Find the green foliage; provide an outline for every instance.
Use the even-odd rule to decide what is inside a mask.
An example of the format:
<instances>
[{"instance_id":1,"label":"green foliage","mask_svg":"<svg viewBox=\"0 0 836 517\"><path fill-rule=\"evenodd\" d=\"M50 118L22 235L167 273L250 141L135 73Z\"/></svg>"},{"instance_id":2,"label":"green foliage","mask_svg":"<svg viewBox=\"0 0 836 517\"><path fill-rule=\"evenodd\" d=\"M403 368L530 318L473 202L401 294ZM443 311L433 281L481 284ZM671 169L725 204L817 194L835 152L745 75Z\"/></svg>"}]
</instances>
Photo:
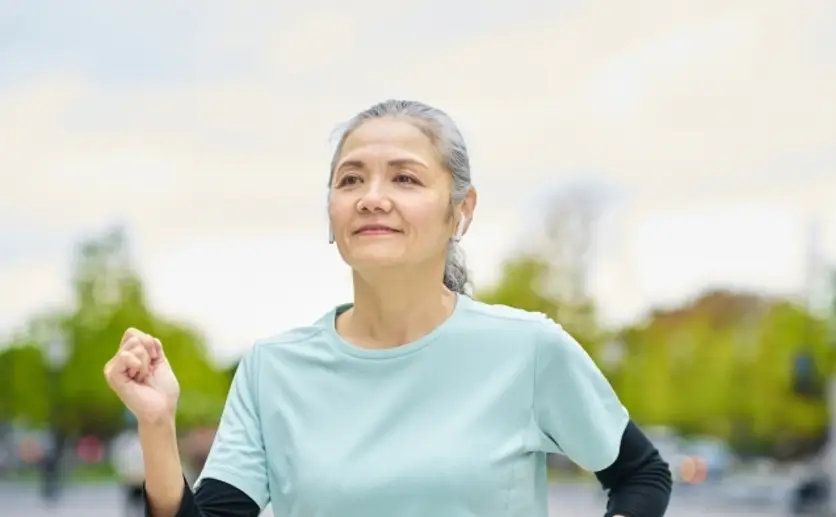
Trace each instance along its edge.
<instances>
[{"instance_id":1,"label":"green foliage","mask_svg":"<svg viewBox=\"0 0 836 517\"><path fill-rule=\"evenodd\" d=\"M67 433L91 432L108 437L124 427L124 407L106 384L103 374L103 366L113 356L126 329L136 327L158 337L164 344L167 355L180 381L182 394L179 422L187 426L217 422L230 383L226 373L212 364L205 349L203 336L189 326L168 320L156 314L147 304L141 279L131 264L124 236L119 230L80 245L73 280L76 305L64 313L38 316L31 321L27 335L21 336L0 354L0 384L6 382L10 387L0 404L3 415L36 426L46 425L51 418ZM67 361L57 377L58 389L52 390L41 352L44 341L54 335L61 335L69 350ZM54 401L54 417L50 417L50 400Z\"/></svg>"},{"instance_id":2,"label":"green foliage","mask_svg":"<svg viewBox=\"0 0 836 517\"><path fill-rule=\"evenodd\" d=\"M47 422L48 415L48 406L46 397L47 385L46 371L40 351L36 346L21 339L12 342L0 355L0 420L15 419L33 426L40 426Z\"/></svg>"},{"instance_id":3,"label":"green foliage","mask_svg":"<svg viewBox=\"0 0 836 517\"><path fill-rule=\"evenodd\" d=\"M548 271L548 265L536 257L523 256L505 262L502 272L501 281L491 289L477 293L477 297L486 303L511 305L524 310L541 312L547 315L554 316L558 311L558 306L556 301L543 294L541 288L547 279ZM513 300L513 304L507 303Z\"/></svg>"},{"instance_id":4,"label":"green foliage","mask_svg":"<svg viewBox=\"0 0 836 517\"><path fill-rule=\"evenodd\" d=\"M634 418L645 424L672 426L685 434L712 435L732 440L767 443L782 439L812 439L825 432L827 417L824 397L802 397L793 390L793 363L799 353L810 353L823 376L832 370L833 355L829 346L827 325L800 307L787 301L731 292L709 292L688 304L672 310L655 312L640 324L620 330L613 336L623 345L623 357L618 367L604 369ZM544 313L562 324L598 359L597 347L605 333L599 329L577 324L579 320L566 317L578 314L578 307L546 293L543 286L548 285L555 272L546 260L535 256L523 256L507 262L499 283L477 294L485 302L503 304ZM594 321L594 310L588 307L584 313Z\"/></svg>"}]
</instances>

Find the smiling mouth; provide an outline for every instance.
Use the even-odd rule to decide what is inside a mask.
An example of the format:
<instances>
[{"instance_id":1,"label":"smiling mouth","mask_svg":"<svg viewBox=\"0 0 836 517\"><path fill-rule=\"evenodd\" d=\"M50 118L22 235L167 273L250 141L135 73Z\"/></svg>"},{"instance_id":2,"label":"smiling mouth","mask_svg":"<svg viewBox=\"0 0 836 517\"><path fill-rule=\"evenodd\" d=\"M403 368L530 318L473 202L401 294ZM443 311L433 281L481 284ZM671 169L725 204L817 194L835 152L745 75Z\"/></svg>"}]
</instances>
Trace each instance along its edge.
<instances>
[{"instance_id":1,"label":"smiling mouth","mask_svg":"<svg viewBox=\"0 0 836 517\"><path fill-rule=\"evenodd\" d=\"M381 235L386 235L400 233L400 232L394 229L386 227L381 227L376 226L374 227L370 227L362 228L354 233L357 235L372 236Z\"/></svg>"}]
</instances>

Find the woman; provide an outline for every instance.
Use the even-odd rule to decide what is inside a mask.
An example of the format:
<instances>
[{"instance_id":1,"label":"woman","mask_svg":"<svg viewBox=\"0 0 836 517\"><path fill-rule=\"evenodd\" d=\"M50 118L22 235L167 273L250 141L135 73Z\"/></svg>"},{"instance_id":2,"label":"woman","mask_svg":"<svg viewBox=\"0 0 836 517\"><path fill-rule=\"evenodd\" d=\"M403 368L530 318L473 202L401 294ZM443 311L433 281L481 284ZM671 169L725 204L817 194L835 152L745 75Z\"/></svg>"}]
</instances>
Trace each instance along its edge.
<instances>
[{"instance_id":1,"label":"woman","mask_svg":"<svg viewBox=\"0 0 836 517\"><path fill-rule=\"evenodd\" d=\"M557 324L539 314L479 303L464 295L468 277L457 246L471 223L478 198L470 180L469 157L460 131L444 112L417 102L391 100L375 105L350 120L332 159L328 193L329 237L353 272L354 302L331 309L318 321L255 344L238 367L208 460L193 493L183 479L173 424L179 389L159 341L137 330L129 330L104 372L112 388L137 416L147 476L145 490L149 514L154 517L255 517L271 501L276 517L460 517L542 517L547 515L546 453L562 453L597 476L609 493L608 516L653 517L664 515L671 488L669 468L626 413L610 386L584 350Z\"/></svg>"}]
</instances>

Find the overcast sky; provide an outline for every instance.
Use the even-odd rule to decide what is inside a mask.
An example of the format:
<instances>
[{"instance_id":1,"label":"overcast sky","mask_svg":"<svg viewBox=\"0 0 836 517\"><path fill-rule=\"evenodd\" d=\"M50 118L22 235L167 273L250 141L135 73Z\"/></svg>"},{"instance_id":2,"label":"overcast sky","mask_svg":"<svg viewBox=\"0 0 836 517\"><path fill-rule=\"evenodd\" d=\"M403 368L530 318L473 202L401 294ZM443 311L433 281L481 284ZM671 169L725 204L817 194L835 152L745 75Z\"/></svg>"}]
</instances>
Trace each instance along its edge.
<instances>
[{"instance_id":1,"label":"overcast sky","mask_svg":"<svg viewBox=\"0 0 836 517\"><path fill-rule=\"evenodd\" d=\"M836 261L836 6L830 1L645 0L641 2L521 0L517 2L359 0L351 3L317 0L227 2L218 0L30 2L0 2L0 333L20 324L31 311L68 300L67 277L75 241L114 222L127 223L155 307L205 327L218 354L238 352L254 338L306 323L350 296L349 273L327 241L324 202L331 133L337 124L373 102L394 96L418 99L444 108L459 122L471 147L474 180L481 194L476 219L464 244L478 284L491 283L500 263L522 237L539 193L574 180L594 181L619 193L592 283L609 321L626 321L652 304L675 302L716 284L794 293L803 288L806 228L810 219L820 220L821 254Z\"/></svg>"}]
</instances>

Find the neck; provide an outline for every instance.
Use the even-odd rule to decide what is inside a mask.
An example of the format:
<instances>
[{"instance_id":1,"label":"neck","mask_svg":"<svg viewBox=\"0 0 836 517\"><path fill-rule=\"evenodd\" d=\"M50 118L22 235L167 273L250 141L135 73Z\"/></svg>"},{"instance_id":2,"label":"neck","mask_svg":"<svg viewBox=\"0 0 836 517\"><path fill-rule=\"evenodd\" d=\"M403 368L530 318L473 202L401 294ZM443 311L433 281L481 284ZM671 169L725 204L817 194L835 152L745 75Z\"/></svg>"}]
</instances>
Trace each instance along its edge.
<instances>
[{"instance_id":1,"label":"neck","mask_svg":"<svg viewBox=\"0 0 836 517\"><path fill-rule=\"evenodd\" d=\"M370 348L380 348L402 345L419 339L430 332L446 320L453 313L457 297L442 284L439 274L428 275L418 273L405 275L401 272L381 275L375 278L364 277L355 271L353 275L354 293L354 306L341 317L341 334L357 345Z\"/></svg>"}]
</instances>

